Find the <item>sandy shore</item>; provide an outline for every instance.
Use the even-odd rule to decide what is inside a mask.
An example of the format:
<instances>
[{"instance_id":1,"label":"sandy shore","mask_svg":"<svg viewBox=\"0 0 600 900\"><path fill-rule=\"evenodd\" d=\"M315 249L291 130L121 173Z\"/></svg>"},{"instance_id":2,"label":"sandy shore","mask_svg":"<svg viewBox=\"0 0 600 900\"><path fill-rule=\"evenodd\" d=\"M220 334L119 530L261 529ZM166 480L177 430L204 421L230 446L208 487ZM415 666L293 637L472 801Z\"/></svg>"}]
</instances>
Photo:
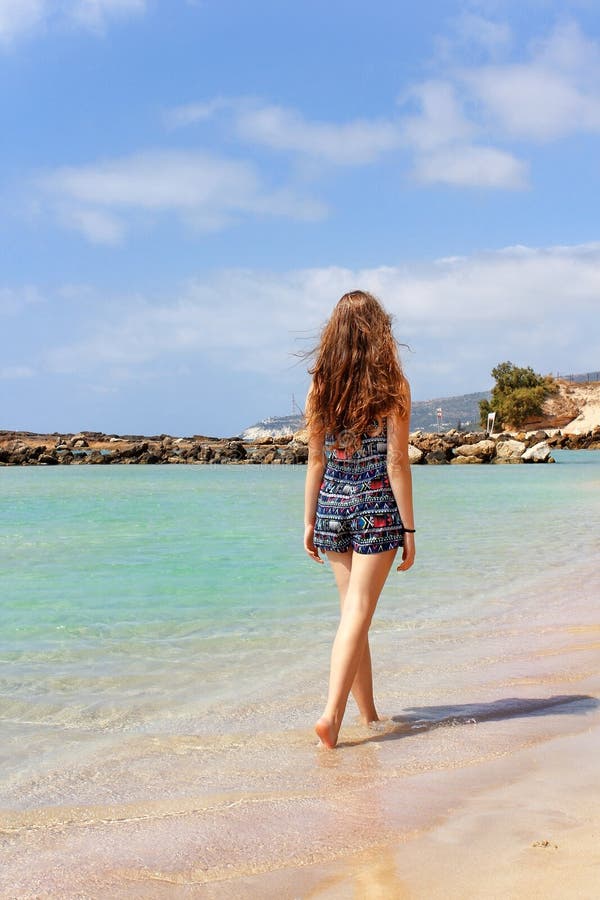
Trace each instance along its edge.
<instances>
[{"instance_id":1,"label":"sandy shore","mask_svg":"<svg viewBox=\"0 0 600 900\"><path fill-rule=\"evenodd\" d=\"M448 810L433 827L383 844L367 851L351 854L331 865L277 873L246 880L237 896L300 897L334 900L344 898L435 900L520 900L525 897L547 900L597 900L600 892L600 722L596 721L581 734L559 737L494 763L488 763L467 779L457 773L452 791L447 784L444 789ZM214 885L205 896L226 896Z\"/></svg>"},{"instance_id":2,"label":"sandy shore","mask_svg":"<svg viewBox=\"0 0 600 900\"><path fill-rule=\"evenodd\" d=\"M600 626L588 625L562 630L531 667L531 658L505 685L499 699L445 707L425 722L409 712L370 732L358 725L346 727L340 751L319 750L308 729L252 738L235 736L220 750L189 734L160 744L150 736L142 739L136 756L117 768L109 753L101 767L76 767L74 784L91 799L72 806L40 805L0 812L3 859L0 892L2 898L102 898L106 896L152 898L368 898L414 898L420 900L484 898L597 899L600 882L600 692L599 660ZM199 777L211 753L228 757L241 787L200 795L184 785ZM179 797L147 800L120 800L119 778L135 779L137 765L167 785L180 781ZM298 790L282 779L281 758L289 758ZM276 772L257 770L256 745Z\"/></svg>"}]
</instances>

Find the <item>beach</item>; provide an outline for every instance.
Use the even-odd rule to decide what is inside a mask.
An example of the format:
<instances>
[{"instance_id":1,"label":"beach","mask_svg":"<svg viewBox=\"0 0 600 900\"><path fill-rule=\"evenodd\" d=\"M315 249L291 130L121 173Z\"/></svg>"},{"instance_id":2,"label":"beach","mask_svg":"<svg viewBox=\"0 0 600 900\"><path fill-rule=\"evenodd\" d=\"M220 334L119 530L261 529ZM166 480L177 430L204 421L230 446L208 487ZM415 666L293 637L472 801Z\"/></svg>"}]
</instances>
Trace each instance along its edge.
<instances>
[{"instance_id":1,"label":"beach","mask_svg":"<svg viewBox=\"0 0 600 900\"><path fill-rule=\"evenodd\" d=\"M413 571L390 578L370 632L381 723L362 727L351 704L336 751L320 749L312 730L326 687L329 648L338 615L331 573L304 560L298 541L303 470L295 468L99 467L6 470L2 562L9 597L4 609L0 826L3 846L0 897L457 897L596 897L599 880L600 578L597 569L600 453L558 451L556 466L426 467L414 472L419 554Z\"/></svg>"}]
</instances>

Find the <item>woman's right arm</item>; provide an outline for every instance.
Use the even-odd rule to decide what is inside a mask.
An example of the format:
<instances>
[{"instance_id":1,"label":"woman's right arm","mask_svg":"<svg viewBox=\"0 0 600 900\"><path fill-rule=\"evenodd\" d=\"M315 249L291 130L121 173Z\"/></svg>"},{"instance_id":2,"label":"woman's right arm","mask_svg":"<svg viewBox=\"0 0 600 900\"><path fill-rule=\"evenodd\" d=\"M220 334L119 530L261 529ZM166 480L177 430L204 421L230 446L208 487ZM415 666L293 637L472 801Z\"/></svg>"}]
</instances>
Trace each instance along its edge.
<instances>
[{"instance_id":1,"label":"woman's right arm","mask_svg":"<svg viewBox=\"0 0 600 900\"><path fill-rule=\"evenodd\" d=\"M324 440L325 436L323 432L318 432L313 428L309 428L308 455L305 488L304 528L304 548L311 558L317 562L323 563L314 544L314 530L318 497L325 468ZM310 394L310 389L306 400L308 405Z\"/></svg>"},{"instance_id":2,"label":"woman's right arm","mask_svg":"<svg viewBox=\"0 0 600 900\"><path fill-rule=\"evenodd\" d=\"M408 411L404 417L397 412L388 413L387 422L387 469L390 483L403 525L408 529L414 529L414 517L412 491L412 478L408 452L408 447L410 412L410 393L408 399ZM404 532L403 543L402 563L398 566L398 571L404 571L410 568L413 564L415 556L415 534L410 532Z\"/></svg>"}]
</instances>

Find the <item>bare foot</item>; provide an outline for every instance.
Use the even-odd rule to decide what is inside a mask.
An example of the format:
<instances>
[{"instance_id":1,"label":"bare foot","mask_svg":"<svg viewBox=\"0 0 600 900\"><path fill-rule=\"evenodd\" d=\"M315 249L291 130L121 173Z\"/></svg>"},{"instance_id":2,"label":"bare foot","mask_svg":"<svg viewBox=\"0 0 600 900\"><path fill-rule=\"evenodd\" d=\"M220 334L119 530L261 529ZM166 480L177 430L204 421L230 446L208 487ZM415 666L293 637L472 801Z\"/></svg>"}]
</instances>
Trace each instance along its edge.
<instances>
[{"instance_id":1,"label":"bare foot","mask_svg":"<svg viewBox=\"0 0 600 900\"><path fill-rule=\"evenodd\" d=\"M328 749L334 749L337 742L337 735L335 735L333 726L327 718L321 717L315 725L315 732L324 746Z\"/></svg>"},{"instance_id":2,"label":"bare foot","mask_svg":"<svg viewBox=\"0 0 600 900\"><path fill-rule=\"evenodd\" d=\"M372 723L381 721L381 719L375 711L375 715L364 716L360 716L360 720L363 725L371 725Z\"/></svg>"}]
</instances>

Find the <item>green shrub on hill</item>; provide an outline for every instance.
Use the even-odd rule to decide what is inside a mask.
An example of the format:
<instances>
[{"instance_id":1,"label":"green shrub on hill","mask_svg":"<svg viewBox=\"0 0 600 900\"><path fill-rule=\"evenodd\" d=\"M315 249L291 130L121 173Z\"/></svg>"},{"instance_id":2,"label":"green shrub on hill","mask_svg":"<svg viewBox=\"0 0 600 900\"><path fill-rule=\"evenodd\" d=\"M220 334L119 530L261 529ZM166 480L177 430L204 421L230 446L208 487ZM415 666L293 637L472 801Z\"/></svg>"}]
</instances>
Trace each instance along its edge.
<instances>
[{"instance_id":1,"label":"green shrub on hill","mask_svg":"<svg viewBox=\"0 0 600 900\"><path fill-rule=\"evenodd\" d=\"M503 428L518 428L527 422L541 416L544 399L557 390L556 382L549 376L538 375L531 367L519 367L508 361L497 365L491 373L496 383L492 390L491 400L480 401L480 423L485 427L489 412L496 412L496 426Z\"/></svg>"}]
</instances>

